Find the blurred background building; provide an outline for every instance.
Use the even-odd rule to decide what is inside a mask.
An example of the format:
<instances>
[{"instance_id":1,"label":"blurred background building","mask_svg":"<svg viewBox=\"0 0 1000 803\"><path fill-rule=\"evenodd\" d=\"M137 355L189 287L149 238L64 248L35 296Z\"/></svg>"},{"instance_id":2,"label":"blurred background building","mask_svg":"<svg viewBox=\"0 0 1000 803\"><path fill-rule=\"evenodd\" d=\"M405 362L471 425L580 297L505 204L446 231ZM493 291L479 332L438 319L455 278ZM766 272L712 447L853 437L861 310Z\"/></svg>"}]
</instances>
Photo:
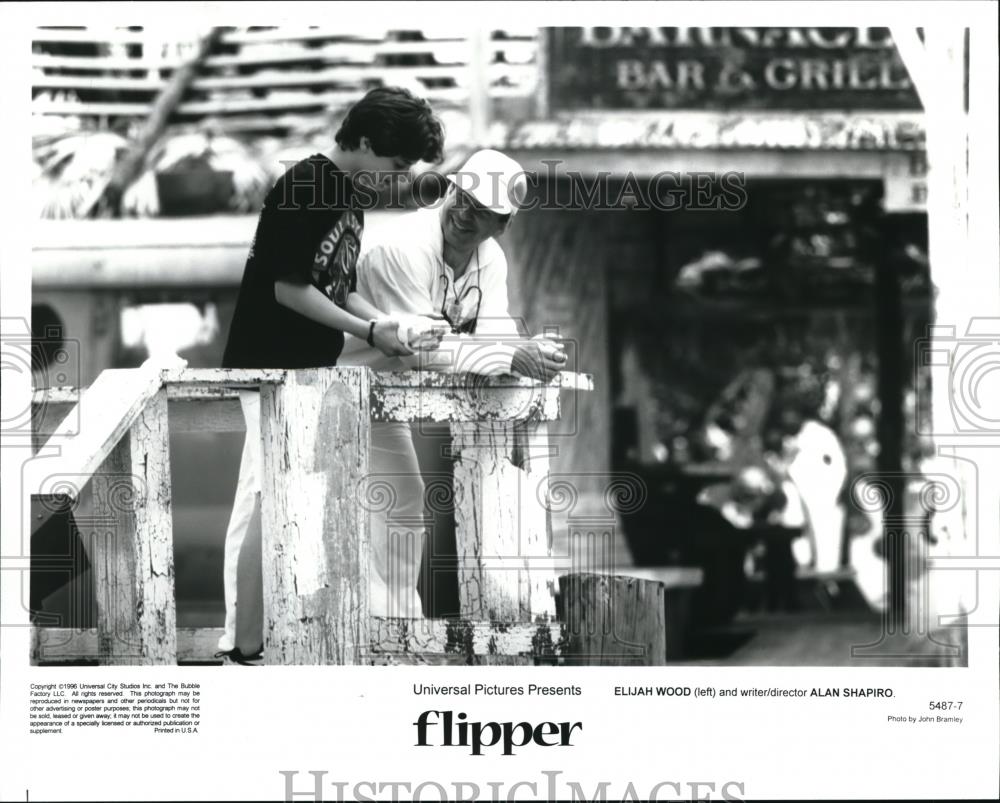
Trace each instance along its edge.
<instances>
[{"instance_id":1,"label":"blurred background building","mask_svg":"<svg viewBox=\"0 0 1000 803\"><path fill-rule=\"evenodd\" d=\"M446 170L478 146L501 148L538 175L533 191L548 204L519 216L502 241L510 263L511 310L534 332L553 325L572 341L573 368L594 374L597 392L581 395L562 423L554 472L566 475L580 491L575 510L562 511L557 539L571 517L613 514L617 566L699 565L706 572L692 618L707 634L755 612L865 612L885 607L881 524L849 502L853 480L872 470L917 472L927 450L918 416L926 413L926 377L912 365L913 348L931 319L922 107L886 28L511 28L478 31L315 28L240 29L38 28L34 41L35 203L40 220L33 257L33 326L80 343L79 385L88 385L104 368L137 366L152 353L179 353L193 368L219 365L259 202L288 162L329 147L343 109L373 86L401 84L430 99L447 126ZM829 430L846 466L829 496L840 513L834 542L785 570L778 562L801 526L735 528L724 516L705 516L709 489L733 484L745 467L783 456L790 414ZM178 432L172 444L178 614L182 627L221 621L221 551L243 436ZM628 473L644 486L644 504L607 506L605 488L614 473ZM649 180L668 172L686 201L670 211L648 204ZM692 656L719 657L743 641L694 641ZM398 208L370 214L367 238ZM743 192L719 194L719 177L727 174ZM787 573L788 588L776 594L773 575ZM123 186L121 166L141 156ZM596 202L579 202L597 186Z\"/></svg>"}]
</instances>

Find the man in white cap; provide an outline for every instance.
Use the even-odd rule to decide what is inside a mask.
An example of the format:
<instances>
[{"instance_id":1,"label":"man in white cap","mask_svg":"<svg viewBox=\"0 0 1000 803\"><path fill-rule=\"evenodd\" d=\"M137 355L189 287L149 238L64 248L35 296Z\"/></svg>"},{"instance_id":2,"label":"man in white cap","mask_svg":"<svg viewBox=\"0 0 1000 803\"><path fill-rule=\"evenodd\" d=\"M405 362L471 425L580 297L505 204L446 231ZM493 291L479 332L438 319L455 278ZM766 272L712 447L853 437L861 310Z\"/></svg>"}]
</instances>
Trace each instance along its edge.
<instances>
[{"instance_id":1,"label":"man in white cap","mask_svg":"<svg viewBox=\"0 0 1000 803\"><path fill-rule=\"evenodd\" d=\"M448 177L451 184L441 204L402 215L381 231L373 232L358 262L358 294L402 322L398 338L406 344L417 341L423 331L443 325L451 330L438 351L428 351L408 357L386 357L355 337L346 343L340 364L366 364L378 370L426 369L496 375L514 373L546 380L565 367L565 352L556 340L542 337L524 338L508 312L506 257L495 238L506 231L525 199L528 183L518 162L495 150L481 150L473 154L458 172Z\"/></svg>"},{"instance_id":2,"label":"man in white cap","mask_svg":"<svg viewBox=\"0 0 1000 803\"><path fill-rule=\"evenodd\" d=\"M426 332L444 327L447 331L437 351L422 351L406 357L388 357L359 339L349 339L341 355L340 365L368 365L379 371L398 371L412 368L491 375L519 374L547 381L566 366L566 353L558 339L523 336L508 310L506 257L494 238L506 231L528 192L524 171L516 161L493 149L474 153L457 173L448 177L451 182L442 204L404 214L373 236L358 263L357 291L360 296L400 322L398 338L405 345L417 348ZM416 588L423 548L423 531L408 539L390 533L387 511L372 511L373 573L371 604L373 614L420 618L421 606ZM423 487L409 424L372 424L372 474L390 478L394 486L393 521L417 522L423 519Z\"/></svg>"}]
</instances>

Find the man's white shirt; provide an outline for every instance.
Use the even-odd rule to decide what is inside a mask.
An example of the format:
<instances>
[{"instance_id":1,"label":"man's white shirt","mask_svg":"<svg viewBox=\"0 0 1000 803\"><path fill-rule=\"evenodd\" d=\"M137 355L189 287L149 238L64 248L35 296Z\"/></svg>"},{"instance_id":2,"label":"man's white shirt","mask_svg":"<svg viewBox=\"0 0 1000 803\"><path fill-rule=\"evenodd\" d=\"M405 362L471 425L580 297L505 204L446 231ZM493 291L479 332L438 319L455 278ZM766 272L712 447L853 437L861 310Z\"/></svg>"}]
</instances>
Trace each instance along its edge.
<instances>
[{"instance_id":1,"label":"man's white shirt","mask_svg":"<svg viewBox=\"0 0 1000 803\"><path fill-rule=\"evenodd\" d=\"M357 293L384 314L399 318L405 327L408 316L440 315L444 307L460 302L463 322L477 315L476 335L447 335L437 350L418 353L411 357L387 357L361 339L347 335L338 365L366 365L380 371L399 371L413 368L494 375L510 373L514 350L512 340L522 337L508 310L506 258L498 243L492 238L481 243L461 277L456 280L452 269L444 261L444 244L439 209L423 209L403 214L369 238L357 263Z\"/></svg>"}]
</instances>

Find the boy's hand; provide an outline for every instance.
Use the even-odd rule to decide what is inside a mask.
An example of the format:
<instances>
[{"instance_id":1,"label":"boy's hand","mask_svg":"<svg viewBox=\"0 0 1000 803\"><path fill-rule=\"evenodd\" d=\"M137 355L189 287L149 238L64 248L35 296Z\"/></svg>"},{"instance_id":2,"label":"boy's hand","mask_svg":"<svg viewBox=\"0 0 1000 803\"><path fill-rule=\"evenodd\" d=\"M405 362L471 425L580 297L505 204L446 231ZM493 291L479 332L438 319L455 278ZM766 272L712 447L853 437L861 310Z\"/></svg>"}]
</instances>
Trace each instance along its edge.
<instances>
[{"instance_id":1,"label":"boy's hand","mask_svg":"<svg viewBox=\"0 0 1000 803\"><path fill-rule=\"evenodd\" d=\"M400 342L397 336L397 321L390 319L384 319L376 322L372 335L372 341L375 347L386 356L411 356L414 352L404 344Z\"/></svg>"},{"instance_id":2,"label":"boy's hand","mask_svg":"<svg viewBox=\"0 0 1000 803\"><path fill-rule=\"evenodd\" d=\"M433 316L415 315L417 316L408 316L400 321L398 339L405 342L413 351L429 351L436 350L445 334L449 331L449 327L443 320Z\"/></svg>"}]
</instances>

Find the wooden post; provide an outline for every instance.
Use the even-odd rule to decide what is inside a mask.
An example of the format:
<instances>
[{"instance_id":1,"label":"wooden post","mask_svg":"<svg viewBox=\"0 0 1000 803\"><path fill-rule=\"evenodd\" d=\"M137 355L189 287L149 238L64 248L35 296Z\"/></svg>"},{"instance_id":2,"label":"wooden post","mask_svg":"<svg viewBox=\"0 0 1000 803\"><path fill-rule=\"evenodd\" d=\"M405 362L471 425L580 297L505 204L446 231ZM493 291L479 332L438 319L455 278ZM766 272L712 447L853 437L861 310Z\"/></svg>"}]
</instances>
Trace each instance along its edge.
<instances>
[{"instance_id":1,"label":"wooden post","mask_svg":"<svg viewBox=\"0 0 1000 803\"><path fill-rule=\"evenodd\" d=\"M119 442L92 479L96 517L113 523L113 528L97 534L93 548L93 566L98 606L99 655L109 664L176 664L177 656L170 470L166 390L161 389L146 405L125 436Z\"/></svg>"},{"instance_id":2,"label":"wooden post","mask_svg":"<svg viewBox=\"0 0 1000 803\"><path fill-rule=\"evenodd\" d=\"M531 420L524 422L453 422L452 427L452 452L455 457L454 492L460 614L467 618L509 621L533 621L554 619L557 578L551 567L551 519L548 504L549 447L547 422Z\"/></svg>"},{"instance_id":3,"label":"wooden post","mask_svg":"<svg viewBox=\"0 0 1000 803\"><path fill-rule=\"evenodd\" d=\"M521 604L519 570L524 566L519 550L519 521L516 498L521 472L510 460L515 444L515 424L498 421L480 422L453 422L452 427L452 448L455 459L454 475L456 538L460 610L463 618L515 621L530 617L530 603Z\"/></svg>"},{"instance_id":4,"label":"wooden post","mask_svg":"<svg viewBox=\"0 0 1000 803\"><path fill-rule=\"evenodd\" d=\"M995 150L996 38L991 26L965 27L957 23L924 29L922 42L915 27L891 28L892 35L926 110L928 253L931 280L934 286L934 322L928 354L934 354L931 387L931 430L935 448L935 470L945 473L958 484L961 503L933 514L936 542L931 548L926 579L933 626L939 629L965 624L964 612L989 610L976 597L975 587L962 572L951 570L956 559L979 557L977 525L986 510L992 516L997 504L984 497L994 486L977 478L989 475L991 450L978 447L963 455L963 445L975 443L968 436L995 436L996 393L989 393L990 382L979 382L976 393L969 393L966 378L987 372L988 360L968 356L992 338L1000 308L995 269L996 240L993 154Z\"/></svg>"},{"instance_id":5,"label":"wooden post","mask_svg":"<svg viewBox=\"0 0 1000 803\"><path fill-rule=\"evenodd\" d=\"M284 383L261 385L262 486L262 529L265 663L270 664L360 664L367 658L369 633L369 519L359 495L361 483L369 468L370 418L369 370L361 367L289 371Z\"/></svg>"},{"instance_id":6,"label":"wooden post","mask_svg":"<svg viewBox=\"0 0 1000 803\"><path fill-rule=\"evenodd\" d=\"M877 466L883 483L888 491L885 517L895 519L903 516L906 479L903 473L903 451L905 446L904 393L905 371L910 367L906 362L912 352L903 349L903 305L898 266L891 255L883 253L875 273L875 313L878 366L878 397L880 413L877 419L877 436L879 447ZM900 535L886 538L886 560L889 568L888 613L892 620L892 631L904 624L907 603L904 565L906 561L905 537Z\"/></svg>"},{"instance_id":7,"label":"wooden post","mask_svg":"<svg viewBox=\"0 0 1000 803\"><path fill-rule=\"evenodd\" d=\"M562 576L560 580L566 635L564 651L567 663L578 665L627 665L659 666L666 663L666 588L663 583L629 577L579 573Z\"/></svg>"},{"instance_id":8,"label":"wooden post","mask_svg":"<svg viewBox=\"0 0 1000 803\"><path fill-rule=\"evenodd\" d=\"M488 67L492 60L491 41L491 33L489 29L476 26L469 38L469 114L471 126L471 139L474 146L481 147L487 140L491 114L490 103L491 105Z\"/></svg>"},{"instance_id":9,"label":"wooden post","mask_svg":"<svg viewBox=\"0 0 1000 803\"><path fill-rule=\"evenodd\" d=\"M535 118L541 120L548 119L550 112L549 81L549 29L540 27L537 32L537 55L536 59L537 81L535 96Z\"/></svg>"},{"instance_id":10,"label":"wooden post","mask_svg":"<svg viewBox=\"0 0 1000 803\"><path fill-rule=\"evenodd\" d=\"M549 440L547 422L559 419L559 389L591 391L592 377L564 372L545 387L524 378L416 373L374 375L372 416L379 421L450 421L451 428L460 615L464 618L497 621L535 621L554 617L557 578L551 567L551 527L548 506Z\"/></svg>"},{"instance_id":11,"label":"wooden post","mask_svg":"<svg viewBox=\"0 0 1000 803\"><path fill-rule=\"evenodd\" d=\"M525 570L521 575L520 599L527 604L527 610L522 611L522 616L530 621L555 618L555 598L558 591L558 576L550 569L553 538L551 510L548 497L551 448L549 436L549 424L545 421L530 420L518 426L518 432L523 434L523 444L515 455L514 461L522 470L520 481L520 552L525 562Z\"/></svg>"}]
</instances>

